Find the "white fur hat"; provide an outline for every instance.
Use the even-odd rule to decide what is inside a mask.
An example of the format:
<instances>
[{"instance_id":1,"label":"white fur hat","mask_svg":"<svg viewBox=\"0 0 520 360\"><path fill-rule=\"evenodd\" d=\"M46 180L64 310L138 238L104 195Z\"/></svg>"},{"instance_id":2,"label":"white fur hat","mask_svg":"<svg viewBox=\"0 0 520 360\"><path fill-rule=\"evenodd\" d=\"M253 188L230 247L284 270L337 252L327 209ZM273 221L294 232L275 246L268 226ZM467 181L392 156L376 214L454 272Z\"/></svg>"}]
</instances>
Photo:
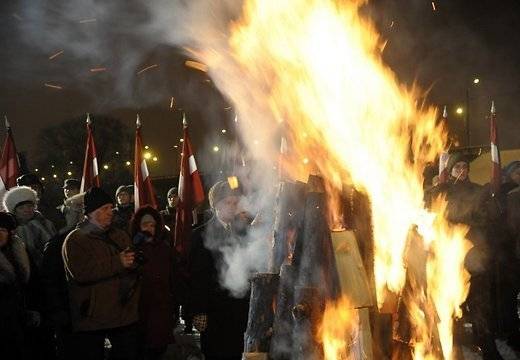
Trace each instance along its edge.
<instances>
[{"instance_id":1,"label":"white fur hat","mask_svg":"<svg viewBox=\"0 0 520 360\"><path fill-rule=\"evenodd\" d=\"M14 213L17 205L23 202L33 202L35 205L37 202L37 194L34 190L29 187L25 186L20 186L9 189L5 194L3 200L3 204L5 209L10 213Z\"/></svg>"}]
</instances>

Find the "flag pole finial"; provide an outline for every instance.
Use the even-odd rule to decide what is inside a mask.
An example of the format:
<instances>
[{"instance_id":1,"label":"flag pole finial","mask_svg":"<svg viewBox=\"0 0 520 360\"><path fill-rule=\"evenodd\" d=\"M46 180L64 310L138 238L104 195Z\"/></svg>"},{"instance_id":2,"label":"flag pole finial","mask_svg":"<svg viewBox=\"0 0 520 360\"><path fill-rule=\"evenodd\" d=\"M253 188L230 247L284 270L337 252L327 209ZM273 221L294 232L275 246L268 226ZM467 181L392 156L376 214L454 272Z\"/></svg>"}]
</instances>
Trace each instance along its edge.
<instances>
[{"instance_id":1,"label":"flag pole finial","mask_svg":"<svg viewBox=\"0 0 520 360\"><path fill-rule=\"evenodd\" d=\"M91 118L90 120L90 115L88 112L87 115L86 121L87 125L91 125L92 123Z\"/></svg>"},{"instance_id":2,"label":"flag pole finial","mask_svg":"<svg viewBox=\"0 0 520 360\"><path fill-rule=\"evenodd\" d=\"M496 114L496 110L494 101L492 101L491 106L491 111L490 109L491 114L495 115Z\"/></svg>"},{"instance_id":3,"label":"flag pole finial","mask_svg":"<svg viewBox=\"0 0 520 360\"><path fill-rule=\"evenodd\" d=\"M184 128L185 126L185 129L188 125L186 118L185 112L183 111L182 122Z\"/></svg>"},{"instance_id":4,"label":"flag pole finial","mask_svg":"<svg viewBox=\"0 0 520 360\"><path fill-rule=\"evenodd\" d=\"M139 128L141 127L141 123L139 114L137 114L136 119L136 127Z\"/></svg>"},{"instance_id":5,"label":"flag pole finial","mask_svg":"<svg viewBox=\"0 0 520 360\"><path fill-rule=\"evenodd\" d=\"M447 107L445 104L443 110L443 115L442 115L444 119L447 119L448 117L447 111Z\"/></svg>"},{"instance_id":6,"label":"flag pole finial","mask_svg":"<svg viewBox=\"0 0 520 360\"><path fill-rule=\"evenodd\" d=\"M5 123L5 125L6 129L10 129L10 124L8 120L7 115L4 115Z\"/></svg>"}]
</instances>

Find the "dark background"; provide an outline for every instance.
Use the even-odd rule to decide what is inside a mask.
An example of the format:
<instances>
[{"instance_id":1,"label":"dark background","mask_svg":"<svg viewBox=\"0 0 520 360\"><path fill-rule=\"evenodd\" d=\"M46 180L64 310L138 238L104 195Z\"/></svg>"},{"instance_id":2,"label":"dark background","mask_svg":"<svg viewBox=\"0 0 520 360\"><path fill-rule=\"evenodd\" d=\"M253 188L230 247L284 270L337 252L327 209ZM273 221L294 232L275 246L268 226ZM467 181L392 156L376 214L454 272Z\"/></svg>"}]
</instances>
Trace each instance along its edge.
<instances>
[{"instance_id":1,"label":"dark background","mask_svg":"<svg viewBox=\"0 0 520 360\"><path fill-rule=\"evenodd\" d=\"M154 41L148 32L145 36L137 25L146 21L146 14L130 1L115 5L114 11L100 13L96 0L81 1L87 7L79 9L71 8L76 1L25 1L3 0L0 5L0 115L6 114L10 120L18 150L25 153L29 168L33 170L42 151L40 130L75 118L79 130L85 129L81 119L87 112L120 120L133 131L136 113L140 114L143 125L144 142L159 160L148 165L153 176L171 176L178 173L179 139L182 135L181 110L186 112L201 168L215 166L218 155L212 151L213 146L231 141L233 111L203 72L184 66L186 58L179 49ZM448 105L449 126L462 145L466 144L463 115L454 114L459 105L466 111L469 102L471 146L488 143L488 123L486 119L492 98L496 102L502 148L520 148L518 115L520 47L517 37L520 33L520 2L512 0L453 0L435 1L435 11L430 1L374 0L365 8L366 12L376 23L383 38L389 40L383 54L385 62L397 73L400 80L409 85L416 83L427 93L425 103L437 106ZM101 161L113 161L111 154L100 154ZM137 75L139 70L154 64L159 66ZM90 68L107 67L105 72L91 72ZM77 144L77 152L84 152L84 142ZM44 83L61 86L61 90L48 87ZM65 52L53 59L48 58L61 50ZM477 76L481 80L477 86L472 83ZM174 108L170 108L172 95L175 100ZM62 181L64 174L58 174L58 181ZM96 21L80 22L94 17ZM225 135L220 132L224 128L229 129Z\"/></svg>"}]
</instances>

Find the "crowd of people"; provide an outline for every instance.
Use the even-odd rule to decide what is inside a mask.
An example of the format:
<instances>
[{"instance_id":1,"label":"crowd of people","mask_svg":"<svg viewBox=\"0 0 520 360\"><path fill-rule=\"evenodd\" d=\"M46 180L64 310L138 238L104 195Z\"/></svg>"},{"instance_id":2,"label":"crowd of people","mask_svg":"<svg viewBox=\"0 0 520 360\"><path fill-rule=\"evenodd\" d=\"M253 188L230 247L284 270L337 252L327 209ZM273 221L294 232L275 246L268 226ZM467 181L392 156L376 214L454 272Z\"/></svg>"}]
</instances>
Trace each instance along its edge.
<instances>
[{"instance_id":1,"label":"crowd of people","mask_svg":"<svg viewBox=\"0 0 520 360\"><path fill-rule=\"evenodd\" d=\"M64 203L56 207L46 203L42 184L36 176L28 174L18 177L18 186L8 190L3 199L4 211L0 212L0 359L161 359L174 339L174 331L182 315L188 334L194 326L201 334L201 350L207 360L241 359L249 302L248 296L236 298L220 285L218 268L223 260L215 245L240 242L247 232L253 217L239 208L240 190L231 188L227 181L219 181L210 188L208 195L212 216L199 223L192 234L189 254L178 254L173 242L178 192L175 186L167 192L167 207L161 212L149 206L133 209L133 186L119 186L113 198L101 188L93 187L80 195L80 181L73 179L64 180ZM472 326L476 344L481 348L484 359L501 359L494 341L497 336L504 336L511 346L518 350L520 341L517 295L520 289L519 272L520 216L520 161L515 161L503 169L504 179L500 193L491 195L488 188L472 183L468 176L469 160L460 154L452 154L448 163L449 179L426 190L426 205L441 194L448 202L447 218L450 222L469 226L468 238L474 246L466 257L466 267L472 276L469 295L463 307Z\"/></svg>"},{"instance_id":2,"label":"crowd of people","mask_svg":"<svg viewBox=\"0 0 520 360\"><path fill-rule=\"evenodd\" d=\"M68 178L63 185L64 203L56 207L46 206L42 184L36 176L28 174L18 177L18 186L7 191L3 199L4 211L0 213L0 359L161 359L174 341L174 331L178 327L181 304L186 333L193 333L193 326L202 333L201 341L205 359L240 359L242 350L241 335L245 329L248 310L248 298L236 299L219 286L217 275L218 258L204 247L205 229L210 224L221 224L219 235L231 241L237 236L229 225L237 213L238 191L230 188L227 182L219 182L211 188L208 195L215 218L194 231L193 248L189 255L178 253L173 245L178 190L175 186L167 192L168 205L161 212L148 205L134 210L132 186L119 186L113 198L101 188L93 187L80 195L80 181ZM226 318L225 313L238 315L231 322ZM197 357L201 350L190 355Z\"/></svg>"}]
</instances>

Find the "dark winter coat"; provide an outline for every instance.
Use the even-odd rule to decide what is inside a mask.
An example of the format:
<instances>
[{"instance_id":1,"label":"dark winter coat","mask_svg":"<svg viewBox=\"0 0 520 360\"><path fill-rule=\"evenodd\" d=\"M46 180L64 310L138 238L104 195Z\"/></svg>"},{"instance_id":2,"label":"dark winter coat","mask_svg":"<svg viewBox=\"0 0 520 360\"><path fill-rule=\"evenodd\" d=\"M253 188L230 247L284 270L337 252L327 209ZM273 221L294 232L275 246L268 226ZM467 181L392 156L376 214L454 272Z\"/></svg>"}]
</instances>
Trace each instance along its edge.
<instances>
[{"instance_id":1,"label":"dark winter coat","mask_svg":"<svg viewBox=\"0 0 520 360\"><path fill-rule=\"evenodd\" d=\"M16 359L21 358L21 351L23 348L24 334L25 312L23 290L29 279L30 271L30 265L28 255L21 240L15 236L10 239L10 243L0 250L0 359Z\"/></svg>"},{"instance_id":2,"label":"dark winter coat","mask_svg":"<svg viewBox=\"0 0 520 360\"><path fill-rule=\"evenodd\" d=\"M194 231L192 238L190 261L189 312L194 315L207 314L207 329L201 335L201 341L202 349L206 357L214 357L218 358L235 357L239 358L243 352L244 334L247 324L249 304L249 297L239 298L232 297L230 293L219 284L219 275L218 268L222 261L221 254L217 251L209 250L205 243L216 243L230 241L231 233L214 217L206 224Z\"/></svg>"},{"instance_id":3,"label":"dark winter coat","mask_svg":"<svg viewBox=\"0 0 520 360\"><path fill-rule=\"evenodd\" d=\"M135 210L134 204L124 205L126 206L118 205L113 209L114 216L113 219L113 224L112 226L128 233L130 232L129 228L130 222Z\"/></svg>"},{"instance_id":4,"label":"dark winter coat","mask_svg":"<svg viewBox=\"0 0 520 360\"><path fill-rule=\"evenodd\" d=\"M36 211L34 217L26 223L19 223L19 225L16 229L16 234L21 238L24 243L33 267L40 269L42 264L43 256L45 245L50 239L56 235L56 231L52 222L43 216L40 212Z\"/></svg>"},{"instance_id":5,"label":"dark winter coat","mask_svg":"<svg viewBox=\"0 0 520 360\"><path fill-rule=\"evenodd\" d=\"M44 313L51 322L53 326L62 328L70 326L70 317L69 300L67 282L62 254L62 246L68 233L54 236L46 245L44 250L43 261L41 272L41 279L43 287L44 303Z\"/></svg>"},{"instance_id":6,"label":"dark winter coat","mask_svg":"<svg viewBox=\"0 0 520 360\"><path fill-rule=\"evenodd\" d=\"M138 319L138 303L140 292L140 283L136 271L125 269L120 260L120 252L131 246L131 240L125 232L114 228L103 230L87 221L81 224L67 236L62 251L69 291L72 324L75 331L89 331L94 330L116 328L135 323Z\"/></svg>"},{"instance_id":7,"label":"dark winter coat","mask_svg":"<svg viewBox=\"0 0 520 360\"><path fill-rule=\"evenodd\" d=\"M510 191L507 196L507 206L508 210L507 217L508 230L511 237L514 245L513 244L516 259L520 262L520 185L518 187Z\"/></svg>"},{"instance_id":8,"label":"dark winter coat","mask_svg":"<svg viewBox=\"0 0 520 360\"><path fill-rule=\"evenodd\" d=\"M469 230L467 237L474 245L466 257L466 266L471 273L481 272L490 267L490 245L488 239L489 211L488 213L490 197L488 190L483 187L468 180L460 182L455 182L451 181L438 185L429 192L427 202L431 202L435 198L440 195L444 195L448 204L446 216L447 220L455 224L463 224L469 226Z\"/></svg>"},{"instance_id":9,"label":"dark winter coat","mask_svg":"<svg viewBox=\"0 0 520 360\"><path fill-rule=\"evenodd\" d=\"M139 317L141 326L145 336L145 346L148 348L161 348L173 342L173 332L175 324L174 297L174 281L173 276L174 272L173 261L173 256L168 233L163 233L154 241L141 244L138 249L142 251L144 262L141 268L142 278L141 298L139 308Z\"/></svg>"}]
</instances>

